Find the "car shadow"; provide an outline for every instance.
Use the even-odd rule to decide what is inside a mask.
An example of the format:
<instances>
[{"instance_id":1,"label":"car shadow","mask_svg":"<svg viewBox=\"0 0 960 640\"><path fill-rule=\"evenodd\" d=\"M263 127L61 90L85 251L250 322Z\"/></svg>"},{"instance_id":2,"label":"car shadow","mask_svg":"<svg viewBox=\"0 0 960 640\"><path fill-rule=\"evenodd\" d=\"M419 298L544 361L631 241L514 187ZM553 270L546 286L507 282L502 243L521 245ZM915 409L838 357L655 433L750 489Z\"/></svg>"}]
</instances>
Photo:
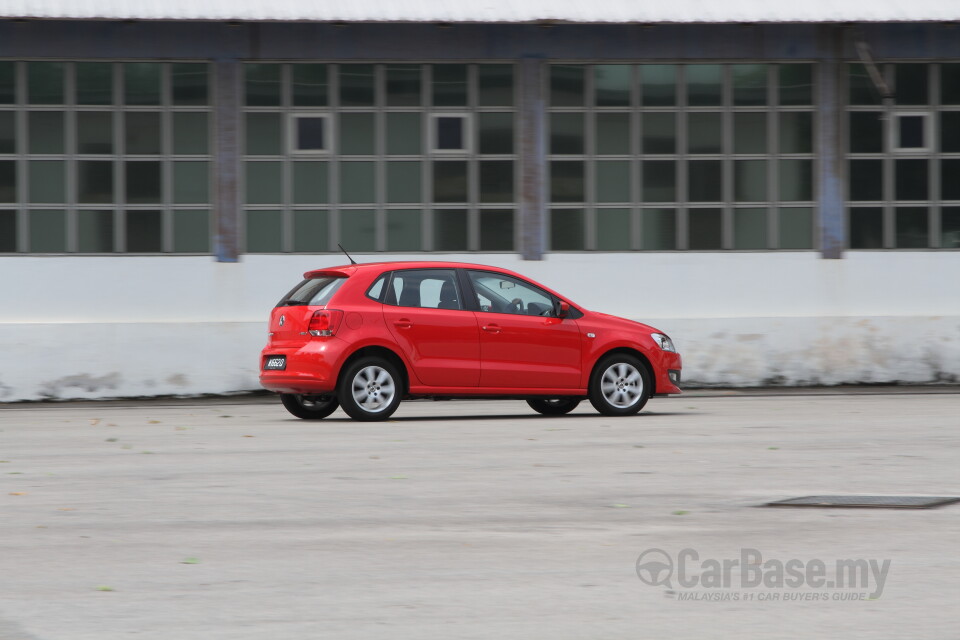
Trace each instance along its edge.
<instances>
[{"instance_id":1,"label":"car shadow","mask_svg":"<svg viewBox=\"0 0 960 640\"><path fill-rule=\"evenodd\" d=\"M468 421L491 420L542 420L546 421L585 420L619 419L618 417L606 416L599 414L571 414L559 416L546 416L534 413L518 414L482 415L484 414L460 415L396 416L389 418L386 422L418 422L441 421ZM691 415L690 413L652 412L643 412L631 417L658 416L670 416ZM323 422L357 422L350 418L343 416L325 418Z\"/></svg>"}]
</instances>

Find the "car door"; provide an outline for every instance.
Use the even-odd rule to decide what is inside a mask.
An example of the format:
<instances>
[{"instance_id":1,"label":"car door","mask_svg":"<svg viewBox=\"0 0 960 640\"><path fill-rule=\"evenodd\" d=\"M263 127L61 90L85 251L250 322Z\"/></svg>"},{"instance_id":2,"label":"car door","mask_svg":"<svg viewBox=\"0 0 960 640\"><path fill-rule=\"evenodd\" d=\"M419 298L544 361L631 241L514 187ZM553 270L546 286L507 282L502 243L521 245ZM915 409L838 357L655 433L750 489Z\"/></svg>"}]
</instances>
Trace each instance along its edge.
<instances>
[{"instance_id":1,"label":"car door","mask_svg":"<svg viewBox=\"0 0 960 640\"><path fill-rule=\"evenodd\" d=\"M383 314L388 328L414 370L415 375L424 385L440 387L477 387L480 377L480 353L478 324L473 312L465 310L456 271L452 269L413 269L394 271L384 298Z\"/></svg>"},{"instance_id":2,"label":"car door","mask_svg":"<svg viewBox=\"0 0 960 640\"><path fill-rule=\"evenodd\" d=\"M575 320L555 317L553 296L530 283L508 275L478 270L467 270L468 279L473 291L479 311L475 311L480 330L481 387L515 388L542 388L573 389L579 387L581 376L581 342L580 331Z\"/></svg>"}]
</instances>

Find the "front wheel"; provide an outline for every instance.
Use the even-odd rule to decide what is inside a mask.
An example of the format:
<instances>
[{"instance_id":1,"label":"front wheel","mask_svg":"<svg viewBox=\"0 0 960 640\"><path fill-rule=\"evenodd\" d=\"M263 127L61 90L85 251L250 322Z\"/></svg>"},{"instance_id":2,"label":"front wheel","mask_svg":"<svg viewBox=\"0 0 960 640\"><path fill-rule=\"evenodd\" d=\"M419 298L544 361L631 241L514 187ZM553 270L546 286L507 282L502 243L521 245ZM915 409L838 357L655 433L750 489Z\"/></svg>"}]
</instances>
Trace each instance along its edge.
<instances>
[{"instance_id":1,"label":"front wheel","mask_svg":"<svg viewBox=\"0 0 960 640\"><path fill-rule=\"evenodd\" d=\"M552 416L564 415L570 412L578 406L581 400L579 398L561 397L563 398L541 399L528 399L526 402L533 410L543 415Z\"/></svg>"},{"instance_id":2,"label":"front wheel","mask_svg":"<svg viewBox=\"0 0 960 640\"><path fill-rule=\"evenodd\" d=\"M622 416L633 415L640 411L650 397L651 386L647 369L639 359L631 355L617 353L603 358L597 365L591 378L589 390L589 401L600 414L611 416Z\"/></svg>"},{"instance_id":3,"label":"front wheel","mask_svg":"<svg viewBox=\"0 0 960 640\"><path fill-rule=\"evenodd\" d=\"M338 396L342 409L355 420L372 421L386 420L396 411L402 398L402 380L395 366L385 359L375 356L358 359L343 371L338 387Z\"/></svg>"},{"instance_id":4,"label":"front wheel","mask_svg":"<svg viewBox=\"0 0 960 640\"><path fill-rule=\"evenodd\" d=\"M293 415L301 419L314 420L322 419L332 414L340 404L334 395L323 396L311 395L281 394L280 399L285 408Z\"/></svg>"}]
</instances>

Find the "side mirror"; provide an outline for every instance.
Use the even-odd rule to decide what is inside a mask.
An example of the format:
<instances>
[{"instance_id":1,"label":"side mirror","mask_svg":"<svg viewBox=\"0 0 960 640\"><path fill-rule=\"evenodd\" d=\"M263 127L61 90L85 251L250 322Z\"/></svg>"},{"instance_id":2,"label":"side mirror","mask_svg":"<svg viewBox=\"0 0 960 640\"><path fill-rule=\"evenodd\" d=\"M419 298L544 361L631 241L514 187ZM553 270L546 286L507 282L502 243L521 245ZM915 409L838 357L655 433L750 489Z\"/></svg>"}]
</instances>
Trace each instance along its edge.
<instances>
[{"instance_id":1,"label":"side mirror","mask_svg":"<svg viewBox=\"0 0 960 640\"><path fill-rule=\"evenodd\" d=\"M557 301L555 305L555 313L558 318L564 318L568 316L570 309L570 305L563 301Z\"/></svg>"}]
</instances>

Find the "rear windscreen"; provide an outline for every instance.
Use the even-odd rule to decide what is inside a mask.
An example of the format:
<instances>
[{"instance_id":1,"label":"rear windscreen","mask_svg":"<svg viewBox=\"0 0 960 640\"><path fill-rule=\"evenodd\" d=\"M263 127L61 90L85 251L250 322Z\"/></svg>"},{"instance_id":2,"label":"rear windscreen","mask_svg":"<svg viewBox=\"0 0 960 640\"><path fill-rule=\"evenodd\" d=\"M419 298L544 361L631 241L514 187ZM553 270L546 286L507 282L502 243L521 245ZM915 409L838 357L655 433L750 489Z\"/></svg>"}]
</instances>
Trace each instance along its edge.
<instances>
[{"instance_id":1,"label":"rear windscreen","mask_svg":"<svg viewBox=\"0 0 960 640\"><path fill-rule=\"evenodd\" d=\"M347 278L339 277L321 277L306 279L289 292L276 306L319 306L326 305L334 294Z\"/></svg>"}]
</instances>

